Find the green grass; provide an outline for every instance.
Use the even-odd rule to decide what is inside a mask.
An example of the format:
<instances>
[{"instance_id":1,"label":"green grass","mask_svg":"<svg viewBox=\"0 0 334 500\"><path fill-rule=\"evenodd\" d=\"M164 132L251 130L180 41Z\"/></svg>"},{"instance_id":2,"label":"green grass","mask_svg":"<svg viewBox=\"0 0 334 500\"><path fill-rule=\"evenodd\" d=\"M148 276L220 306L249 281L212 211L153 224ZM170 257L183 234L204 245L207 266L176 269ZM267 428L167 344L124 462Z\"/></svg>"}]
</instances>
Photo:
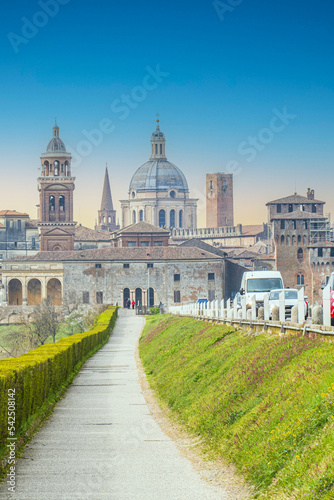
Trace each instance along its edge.
<instances>
[{"instance_id":1,"label":"green grass","mask_svg":"<svg viewBox=\"0 0 334 500\"><path fill-rule=\"evenodd\" d=\"M140 354L150 382L160 397L189 429L204 439L207 450L232 462L246 479L256 487L254 498L268 499L334 499L334 344L299 336L293 337L279 337L266 334L252 336L223 325L214 325L187 318L179 318L168 316L148 317L140 343Z\"/></svg>"}]
</instances>

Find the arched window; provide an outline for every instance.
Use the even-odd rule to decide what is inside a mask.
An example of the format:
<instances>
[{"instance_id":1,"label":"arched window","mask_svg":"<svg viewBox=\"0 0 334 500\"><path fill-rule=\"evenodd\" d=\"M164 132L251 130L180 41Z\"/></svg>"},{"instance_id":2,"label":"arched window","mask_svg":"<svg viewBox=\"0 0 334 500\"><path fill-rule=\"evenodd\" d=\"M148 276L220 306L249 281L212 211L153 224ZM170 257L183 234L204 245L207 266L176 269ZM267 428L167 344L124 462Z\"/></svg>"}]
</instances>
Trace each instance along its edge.
<instances>
[{"instance_id":1,"label":"arched window","mask_svg":"<svg viewBox=\"0 0 334 500\"><path fill-rule=\"evenodd\" d=\"M281 237L281 245L282 247L285 243L285 239L283 234Z\"/></svg>"},{"instance_id":2,"label":"arched window","mask_svg":"<svg viewBox=\"0 0 334 500\"><path fill-rule=\"evenodd\" d=\"M292 237L292 246L296 245L296 237L294 234Z\"/></svg>"},{"instance_id":3,"label":"arched window","mask_svg":"<svg viewBox=\"0 0 334 500\"><path fill-rule=\"evenodd\" d=\"M153 288L149 288L148 291L148 305L149 307L153 307L154 305L154 290Z\"/></svg>"},{"instance_id":4,"label":"arched window","mask_svg":"<svg viewBox=\"0 0 334 500\"><path fill-rule=\"evenodd\" d=\"M105 217L103 214L102 219L102 224L105 224Z\"/></svg>"},{"instance_id":5,"label":"arched window","mask_svg":"<svg viewBox=\"0 0 334 500\"><path fill-rule=\"evenodd\" d=\"M164 154L162 152L162 144L160 144L160 155Z\"/></svg>"},{"instance_id":6,"label":"arched window","mask_svg":"<svg viewBox=\"0 0 334 500\"><path fill-rule=\"evenodd\" d=\"M52 194L49 198L49 210L50 212L54 212L55 210L55 198Z\"/></svg>"},{"instance_id":7,"label":"arched window","mask_svg":"<svg viewBox=\"0 0 334 500\"><path fill-rule=\"evenodd\" d=\"M65 197L62 195L60 195L59 198L59 208L60 212L65 212Z\"/></svg>"},{"instance_id":8,"label":"arched window","mask_svg":"<svg viewBox=\"0 0 334 500\"><path fill-rule=\"evenodd\" d=\"M326 274L329 274L330 272L330 264L328 261L326 264Z\"/></svg>"},{"instance_id":9,"label":"arched window","mask_svg":"<svg viewBox=\"0 0 334 500\"><path fill-rule=\"evenodd\" d=\"M133 210L133 214L132 219L133 224L137 223L136 222L136 212L137 211Z\"/></svg>"},{"instance_id":10,"label":"arched window","mask_svg":"<svg viewBox=\"0 0 334 500\"><path fill-rule=\"evenodd\" d=\"M144 214L143 210L140 210L139 213L139 220L141 221L145 220L144 219L143 213Z\"/></svg>"},{"instance_id":11,"label":"arched window","mask_svg":"<svg viewBox=\"0 0 334 500\"><path fill-rule=\"evenodd\" d=\"M286 240L286 245L289 246L290 246L290 237L291 236L287 235Z\"/></svg>"},{"instance_id":12,"label":"arched window","mask_svg":"<svg viewBox=\"0 0 334 500\"><path fill-rule=\"evenodd\" d=\"M142 289L140 288L136 288L135 291L135 300L136 306L141 306L142 304Z\"/></svg>"},{"instance_id":13,"label":"arched window","mask_svg":"<svg viewBox=\"0 0 334 500\"><path fill-rule=\"evenodd\" d=\"M179 215L179 227L182 228L183 226L183 210L180 210Z\"/></svg>"},{"instance_id":14,"label":"arched window","mask_svg":"<svg viewBox=\"0 0 334 500\"><path fill-rule=\"evenodd\" d=\"M54 175L57 176L59 175L59 163L60 162L56 161L54 163Z\"/></svg>"},{"instance_id":15,"label":"arched window","mask_svg":"<svg viewBox=\"0 0 334 500\"><path fill-rule=\"evenodd\" d=\"M297 260L300 262L302 262L304 257L303 253L303 249L301 248L299 248L297 252Z\"/></svg>"},{"instance_id":16,"label":"arched window","mask_svg":"<svg viewBox=\"0 0 334 500\"><path fill-rule=\"evenodd\" d=\"M307 246L307 236L304 235L303 238L303 246Z\"/></svg>"},{"instance_id":17,"label":"arched window","mask_svg":"<svg viewBox=\"0 0 334 500\"><path fill-rule=\"evenodd\" d=\"M111 221L111 216L108 216L108 223L111 224L112 220Z\"/></svg>"},{"instance_id":18,"label":"arched window","mask_svg":"<svg viewBox=\"0 0 334 500\"><path fill-rule=\"evenodd\" d=\"M124 288L123 293L123 307L126 308L126 304L128 299L130 299L130 289L128 288Z\"/></svg>"},{"instance_id":19,"label":"arched window","mask_svg":"<svg viewBox=\"0 0 334 500\"><path fill-rule=\"evenodd\" d=\"M53 278L48 281L47 286L47 298L53 306L54 305L62 305L62 287L61 283L58 279L54 278Z\"/></svg>"},{"instance_id":20,"label":"arched window","mask_svg":"<svg viewBox=\"0 0 334 500\"><path fill-rule=\"evenodd\" d=\"M158 146L159 145L155 144L155 154L158 154Z\"/></svg>"},{"instance_id":21,"label":"arched window","mask_svg":"<svg viewBox=\"0 0 334 500\"><path fill-rule=\"evenodd\" d=\"M297 242L298 240L298 245L301 245L301 235L298 235L298 239Z\"/></svg>"},{"instance_id":22,"label":"arched window","mask_svg":"<svg viewBox=\"0 0 334 500\"><path fill-rule=\"evenodd\" d=\"M165 209L164 211L163 209L159 211L159 227L164 227L166 224L166 218Z\"/></svg>"},{"instance_id":23,"label":"arched window","mask_svg":"<svg viewBox=\"0 0 334 500\"><path fill-rule=\"evenodd\" d=\"M302 285L304 285L305 279L304 274L301 272L300 271L297 275L297 286Z\"/></svg>"},{"instance_id":24,"label":"arched window","mask_svg":"<svg viewBox=\"0 0 334 500\"><path fill-rule=\"evenodd\" d=\"M11 280L10 279L8 286L8 301L9 299L8 305L11 306L22 305L22 285L21 281L15 278Z\"/></svg>"},{"instance_id":25,"label":"arched window","mask_svg":"<svg viewBox=\"0 0 334 500\"><path fill-rule=\"evenodd\" d=\"M170 211L170 227L173 228L175 227L175 211L174 209Z\"/></svg>"}]
</instances>

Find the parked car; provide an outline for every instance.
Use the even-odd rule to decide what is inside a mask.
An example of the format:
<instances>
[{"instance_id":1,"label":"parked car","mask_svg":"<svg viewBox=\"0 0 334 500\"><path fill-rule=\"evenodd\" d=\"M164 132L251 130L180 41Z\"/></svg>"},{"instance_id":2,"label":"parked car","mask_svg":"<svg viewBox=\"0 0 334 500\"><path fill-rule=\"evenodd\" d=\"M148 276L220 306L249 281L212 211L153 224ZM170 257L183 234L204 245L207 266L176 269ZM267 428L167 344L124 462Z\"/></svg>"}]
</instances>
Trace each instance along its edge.
<instances>
[{"instance_id":1,"label":"parked car","mask_svg":"<svg viewBox=\"0 0 334 500\"><path fill-rule=\"evenodd\" d=\"M272 320L272 312L274 307L279 305L279 296L282 291L284 291L285 297L285 320L291 320L291 311L293 306L298 305L298 289L277 289L271 291L269 297L269 316ZM304 299L304 314L305 320L307 317L307 305Z\"/></svg>"},{"instance_id":2,"label":"parked car","mask_svg":"<svg viewBox=\"0 0 334 500\"><path fill-rule=\"evenodd\" d=\"M283 280L280 271L259 271L247 272L249 271L243 273L241 285L240 295L246 295L246 301L247 307L251 306L252 297L255 296L256 302L256 307L258 308L264 305L264 298L265 294L275 289L283 289L284 287Z\"/></svg>"}]
</instances>

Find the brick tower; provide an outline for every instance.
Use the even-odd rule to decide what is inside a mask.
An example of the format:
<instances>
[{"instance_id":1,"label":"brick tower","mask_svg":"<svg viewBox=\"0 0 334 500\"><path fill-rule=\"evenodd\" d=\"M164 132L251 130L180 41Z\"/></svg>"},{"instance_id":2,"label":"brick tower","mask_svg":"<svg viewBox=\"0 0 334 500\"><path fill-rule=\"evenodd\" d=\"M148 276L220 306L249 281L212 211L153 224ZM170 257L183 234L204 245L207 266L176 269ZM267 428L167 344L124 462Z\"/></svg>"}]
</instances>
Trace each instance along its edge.
<instances>
[{"instance_id":1,"label":"brick tower","mask_svg":"<svg viewBox=\"0 0 334 500\"><path fill-rule=\"evenodd\" d=\"M71 154L67 152L64 143L59 137L59 128L56 123L53 129L53 137L47 147L47 151L41 155L42 170L41 175L38 179L38 189L40 193L40 210L39 217L40 221L38 225L40 233L40 251L62 251L74 249L74 231L76 223L73 220L73 195L75 178L71 176Z\"/></svg>"},{"instance_id":2,"label":"brick tower","mask_svg":"<svg viewBox=\"0 0 334 500\"><path fill-rule=\"evenodd\" d=\"M116 212L113 208L113 205L111 193L110 184L107 166L106 166L104 182L102 195L101 208L98 212L98 225L95 226L95 229L104 230L112 232L120 229L120 226L116 224Z\"/></svg>"},{"instance_id":3,"label":"brick tower","mask_svg":"<svg viewBox=\"0 0 334 500\"><path fill-rule=\"evenodd\" d=\"M206 227L211 228L229 226L234 226L233 205L233 174L217 173L213 174L206 174Z\"/></svg>"}]
</instances>

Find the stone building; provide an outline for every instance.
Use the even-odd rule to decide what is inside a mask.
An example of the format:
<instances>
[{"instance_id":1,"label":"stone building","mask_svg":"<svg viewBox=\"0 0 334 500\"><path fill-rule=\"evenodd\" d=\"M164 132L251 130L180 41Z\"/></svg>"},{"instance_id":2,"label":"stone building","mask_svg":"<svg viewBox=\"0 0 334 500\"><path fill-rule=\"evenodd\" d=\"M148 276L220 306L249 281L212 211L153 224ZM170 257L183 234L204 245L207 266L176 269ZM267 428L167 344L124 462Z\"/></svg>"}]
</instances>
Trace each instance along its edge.
<instances>
[{"instance_id":1,"label":"stone building","mask_svg":"<svg viewBox=\"0 0 334 500\"><path fill-rule=\"evenodd\" d=\"M111 236L111 245L114 247L139 247L162 246L168 246L169 240L169 231L159 227L150 224L146 222L138 222L118 231L114 232Z\"/></svg>"},{"instance_id":2,"label":"stone building","mask_svg":"<svg viewBox=\"0 0 334 500\"><path fill-rule=\"evenodd\" d=\"M167 160L165 149L165 137L159 126L159 120L157 120L157 127L151 138L151 155L150 160L141 166L132 177L129 187L129 200L121 200L122 222L123 228L135 223L143 221L160 227L173 228L197 228L197 199L189 199L189 190L186 178L179 168Z\"/></svg>"},{"instance_id":3,"label":"stone building","mask_svg":"<svg viewBox=\"0 0 334 500\"><path fill-rule=\"evenodd\" d=\"M102 195L101 206L100 210L98 212L98 225L94 226L96 230L100 230L112 232L120 229L120 226L116 224L116 212L113 207L113 203L111 193L110 184L107 166L106 166L104 182Z\"/></svg>"},{"instance_id":4,"label":"stone building","mask_svg":"<svg viewBox=\"0 0 334 500\"><path fill-rule=\"evenodd\" d=\"M71 154L67 152L64 143L59 137L59 128L56 123L53 129L53 137L47 147L47 151L41 155L42 170L38 182L38 189L40 193L39 218L38 226L40 231L40 247L42 251L62 251L74 249L74 229L76 224L73 220L73 195L75 178L71 176Z\"/></svg>"},{"instance_id":5,"label":"stone building","mask_svg":"<svg viewBox=\"0 0 334 500\"><path fill-rule=\"evenodd\" d=\"M222 299L225 293L225 268L224 257L199 248L191 247L164 247L108 248L80 251L42 252L30 257L21 257L3 262L3 306L35 305L47 297L57 306L63 301L71 301L76 294L76 302L81 301L85 304L98 304L103 303L124 305L127 299L135 300L137 304L152 305L162 303L167 307L182 302L194 301L199 298Z\"/></svg>"},{"instance_id":6,"label":"stone building","mask_svg":"<svg viewBox=\"0 0 334 500\"><path fill-rule=\"evenodd\" d=\"M206 174L206 228L216 228L228 226L234 226L233 203L233 174L217 173L213 174Z\"/></svg>"},{"instance_id":7,"label":"stone building","mask_svg":"<svg viewBox=\"0 0 334 500\"><path fill-rule=\"evenodd\" d=\"M276 268L281 272L285 286L296 288L304 287L307 295L311 303L321 302L322 291L320 286L326 282L326 272L332 270L332 261L329 253L334 253L329 242L332 237L329 219L324 214L324 208L325 202L315 199L313 190L308 189L306 197L296 194L267 203L276 253Z\"/></svg>"},{"instance_id":8,"label":"stone building","mask_svg":"<svg viewBox=\"0 0 334 500\"><path fill-rule=\"evenodd\" d=\"M20 255L34 255L39 249L39 236L38 232L37 221L31 220L27 213L21 213L14 210L0 210L0 262L4 259L14 257Z\"/></svg>"}]
</instances>

